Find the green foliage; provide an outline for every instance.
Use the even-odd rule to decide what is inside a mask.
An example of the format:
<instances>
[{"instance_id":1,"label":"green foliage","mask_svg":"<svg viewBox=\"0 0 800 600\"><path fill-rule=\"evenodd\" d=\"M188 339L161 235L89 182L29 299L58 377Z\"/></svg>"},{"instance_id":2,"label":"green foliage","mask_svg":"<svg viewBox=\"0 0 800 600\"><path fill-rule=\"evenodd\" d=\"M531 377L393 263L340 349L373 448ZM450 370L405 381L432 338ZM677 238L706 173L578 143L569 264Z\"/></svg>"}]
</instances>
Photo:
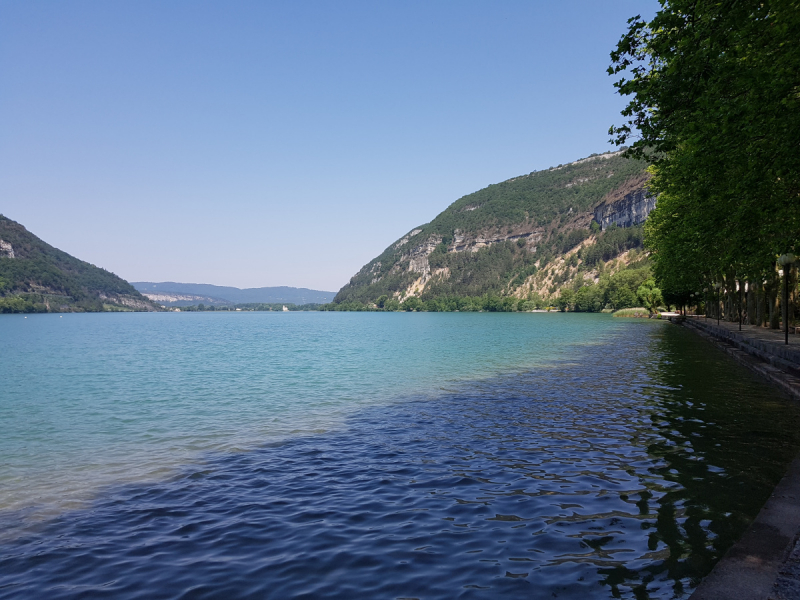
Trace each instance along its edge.
<instances>
[{"instance_id":1,"label":"green foliage","mask_svg":"<svg viewBox=\"0 0 800 600\"><path fill-rule=\"evenodd\" d=\"M656 285L654 279L649 278L638 287L637 292L637 296L644 307L648 309L651 313L655 313L658 307L662 305L664 302L661 291Z\"/></svg>"},{"instance_id":2,"label":"green foliage","mask_svg":"<svg viewBox=\"0 0 800 600\"><path fill-rule=\"evenodd\" d=\"M405 291L420 274L409 271L409 262L415 249L436 244L427 259L434 276L426 286L423 301L444 296L478 297L487 294L501 296L562 254L578 245L590 235L586 213L607 194L633 179L641 177L646 167L645 163L616 156L589 159L508 180L463 197L452 204L432 221L415 229L362 268L337 294L334 303L355 301L365 305L376 301L382 296L392 297ZM476 252L466 251L455 242L456 235L472 237L483 235L501 239L505 236L525 235L536 231L536 242L529 244L527 238L498 241ZM639 228L638 242L617 240L608 235L609 247L606 253L641 244L641 232ZM436 271L445 269L448 275L436 276Z\"/></svg>"},{"instance_id":3,"label":"green foliage","mask_svg":"<svg viewBox=\"0 0 800 600\"><path fill-rule=\"evenodd\" d=\"M24 313L47 312L47 308L44 304L35 302L34 301L17 296L13 296L9 297L0 297L0 313Z\"/></svg>"},{"instance_id":4,"label":"green foliage","mask_svg":"<svg viewBox=\"0 0 800 600\"><path fill-rule=\"evenodd\" d=\"M616 310L623 308L634 307L638 304L638 298L636 292L639 288L650 276L650 270L647 268L633 269L619 271L604 281L607 281L605 292L606 303L612 308Z\"/></svg>"},{"instance_id":5,"label":"green foliage","mask_svg":"<svg viewBox=\"0 0 800 600\"><path fill-rule=\"evenodd\" d=\"M578 282L580 286L577 290L562 288L557 304L559 309L580 312L600 312L607 307L615 309L634 307L640 302L637 292L651 277L650 268L645 266L620 270L612 275L605 274L600 277L598 283L584 283Z\"/></svg>"},{"instance_id":6,"label":"green foliage","mask_svg":"<svg viewBox=\"0 0 800 600\"><path fill-rule=\"evenodd\" d=\"M148 300L142 296L128 283L112 273L80 260L47 244L29 232L21 225L0 215L0 238L11 244L16 258L0 257L0 295L6 296L1 310L5 312L25 312L28 308L18 309L19 306L34 306L38 310L47 310L47 303L56 310L104 311L104 304L112 301L108 299L123 295L149 305ZM15 295L24 298L22 304L14 299Z\"/></svg>"},{"instance_id":7,"label":"green foliage","mask_svg":"<svg viewBox=\"0 0 800 600\"><path fill-rule=\"evenodd\" d=\"M476 252L455 252L442 255L437 263L442 267L449 269L449 278L431 281L426 288L423 297L427 299L443 295L478 296L487 293L499 294L504 290L510 281L520 276L524 279L526 273L535 272L536 255L512 242L495 243Z\"/></svg>"},{"instance_id":8,"label":"green foliage","mask_svg":"<svg viewBox=\"0 0 800 600\"><path fill-rule=\"evenodd\" d=\"M597 265L601 261L606 262L618 256L628 250L642 247L643 239L643 229L641 225L627 228L620 228L615 225L612 225L598 236L596 243L586 248L582 255L585 264L590 267Z\"/></svg>"},{"instance_id":9,"label":"green foliage","mask_svg":"<svg viewBox=\"0 0 800 600\"><path fill-rule=\"evenodd\" d=\"M637 307L633 308L624 308L614 312L613 317L626 317L643 318L647 318L651 316L651 312L643 307Z\"/></svg>"},{"instance_id":10,"label":"green foliage","mask_svg":"<svg viewBox=\"0 0 800 600\"><path fill-rule=\"evenodd\" d=\"M589 237L589 231L582 229L574 229L564 234L559 234L555 241L556 251L562 254L564 254L576 246L588 237Z\"/></svg>"},{"instance_id":11,"label":"green foliage","mask_svg":"<svg viewBox=\"0 0 800 600\"><path fill-rule=\"evenodd\" d=\"M542 226L550 225L554 220L568 214L570 210L584 211L589 209L606 194L627 180L640 174L643 168L641 163L619 157L574 163L557 168L533 173L490 186L456 201L428 225L428 231L450 234L457 229L468 232L489 228L500 228L530 221Z\"/></svg>"},{"instance_id":12,"label":"green foliage","mask_svg":"<svg viewBox=\"0 0 800 600\"><path fill-rule=\"evenodd\" d=\"M417 297L411 297L400 303L397 299L391 298L387 300L383 309L371 307L355 301L322 305L318 310L331 311L375 311L379 312L402 311L437 312L513 312L524 309L520 308L522 302L528 303L526 310L531 310L536 306L535 301L526 300L522 301L513 297L503 297L490 294L476 297L452 296L444 296L423 300Z\"/></svg>"},{"instance_id":13,"label":"green foliage","mask_svg":"<svg viewBox=\"0 0 800 600\"><path fill-rule=\"evenodd\" d=\"M574 309L578 312L601 312L604 308L606 304L605 293L605 286L592 283L579 288L575 294Z\"/></svg>"},{"instance_id":14,"label":"green foliage","mask_svg":"<svg viewBox=\"0 0 800 600\"><path fill-rule=\"evenodd\" d=\"M655 277L668 300L684 303L690 295L719 281L734 290L736 281L769 282L775 278L775 257L800 248L800 156L798 141L800 118L800 6L796 0L749 0L741 2L665 0L655 18L649 23L637 17L629 21L629 29L612 54L610 73L626 75L615 84L622 95L630 96L623 125L610 128L618 145L638 137L628 154L653 161L651 190L659 194L659 201L646 226L646 246L652 251Z\"/></svg>"},{"instance_id":15,"label":"green foliage","mask_svg":"<svg viewBox=\"0 0 800 600\"><path fill-rule=\"evenodd\" d=\"M419 298L412 296L404 301L401 305L402 310L407 311L414 311L422 309L423 303Z\"/></svg>"},{"instance_id":16,"label":"green foliage","mask_svg":"<svg viewBox=\"0 0 800 600\"><path fill-rule=\"evenodd\" d=\"M561 312L568 310L574 310L575 304L575 293L572 289L568 288L563 288L561 292L557 301L557 306Z\"/></svg>"}]
</instances>

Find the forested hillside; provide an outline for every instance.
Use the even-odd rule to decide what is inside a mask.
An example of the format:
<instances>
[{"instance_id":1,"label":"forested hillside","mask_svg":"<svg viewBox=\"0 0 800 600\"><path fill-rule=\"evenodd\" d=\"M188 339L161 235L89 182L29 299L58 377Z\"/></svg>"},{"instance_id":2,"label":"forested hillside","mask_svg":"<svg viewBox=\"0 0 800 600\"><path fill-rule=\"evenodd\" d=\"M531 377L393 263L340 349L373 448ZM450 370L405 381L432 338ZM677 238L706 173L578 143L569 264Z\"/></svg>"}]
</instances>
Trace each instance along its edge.
<instances>
[{"instance_id":1,"label":"forested hillside","mask_svg":"<svg viewBox=\"0 0 800 600\"><path fill-rule=\"evenodd\" d=\"M78 259L49 245L28 231L20 224L0 215L0 312L41 312L137 310L158 310L158 308L140 294L128 283L114 274Z\"/></svg>"},{"instance_id":2,"label":"forested hillside","mask_svg":"<svg viewBox=\"0 0 800 600\"><path fill-rule=\"evenodd\" d=\"M337 294L331 309L353 309L366 308L441 310L514 310L553 305L572 310L598 310L641 305L636 292L650 278L647 257L642 251L642 226L623 228L612 226L604 231L593 220L594 208L603 203L616 202L632 192L641 191L647 179L646 163L625 158L619 153L606 153L504 181L458 199L429 223L413 229L362 268Z\"/></svg>"}]
</instances>

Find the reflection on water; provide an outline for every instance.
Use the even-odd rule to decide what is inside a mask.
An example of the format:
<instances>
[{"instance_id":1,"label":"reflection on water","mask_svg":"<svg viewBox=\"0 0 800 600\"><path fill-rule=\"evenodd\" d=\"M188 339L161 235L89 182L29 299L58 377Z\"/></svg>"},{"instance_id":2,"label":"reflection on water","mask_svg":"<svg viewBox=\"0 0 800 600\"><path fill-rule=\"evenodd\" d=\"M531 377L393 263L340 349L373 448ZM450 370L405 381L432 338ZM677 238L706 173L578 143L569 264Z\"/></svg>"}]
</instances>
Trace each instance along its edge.
<instances>
[{"instance_id":1,"label":"reflection on water","mask_svg":"<svg viewBox=\"0 0 800 600\"><path fill-rule=\"evenodd\" d=\"M686 583L695 586L740 536L761 508L800 447L797 406L752 374L744 370L707 342L680 328L666 327L653 339L649 353L653 362L648 372L652 382L645 391L651 398L650 425L634 437L658 463L648 470L654 475L654 482L675 484L661 494L651 485L639 497L637 506L655 522L647 524L649 547L653 550L664 544L668 549L661 564L649 566L638 576L624 566L604 571L611 586L629 580L641 582L642 590L662 573L673 581L676 595L683 593Z\"/></svg>"},{"instance_id":2,"label":"reflection on water","mask_svg":"<svg viewBox=\"0 0 800 600\"><path fill-rule=\"evenodd\" d=\"M661 598L686 597L754 517L800 446L799 410L691 332L659 323L633 323L617 330L608 344L583 346L569 359L542 369L472 382L431 399L410 399L387 406L365 408L349 418L343 431L300 437L249 452L213 455L168 482L111 487L100 494L90 509L66 513L0 548L0 598L25 597L72 598Z\"/></svg>"}]
</instances>

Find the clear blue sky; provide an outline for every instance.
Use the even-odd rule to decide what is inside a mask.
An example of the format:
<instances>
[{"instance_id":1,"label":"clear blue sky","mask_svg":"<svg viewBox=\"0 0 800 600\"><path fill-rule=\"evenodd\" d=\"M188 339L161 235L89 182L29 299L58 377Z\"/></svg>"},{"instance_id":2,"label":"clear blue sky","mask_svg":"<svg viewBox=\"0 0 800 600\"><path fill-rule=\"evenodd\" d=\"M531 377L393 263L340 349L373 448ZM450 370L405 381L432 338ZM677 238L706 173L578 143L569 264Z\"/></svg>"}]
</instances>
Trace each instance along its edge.
<instances>
[{"instance_id":1,"label":"clear blue sky","mask_svg":"<svg viewBox=\"0 0 800 600\"><path fill-rule=\"evenodd\" d=\"M0 0L0 212L55 246L132 281L185 281L249 287L281 285L337 290L364 264L413 227L428 221L459 197L498 181L610 149L607 132L623 105L606 73L611 49L624 31L627 17L655 13L655 0L479 2L456 1L392 2L37 2Z\"/></svg>"}]
</instances>

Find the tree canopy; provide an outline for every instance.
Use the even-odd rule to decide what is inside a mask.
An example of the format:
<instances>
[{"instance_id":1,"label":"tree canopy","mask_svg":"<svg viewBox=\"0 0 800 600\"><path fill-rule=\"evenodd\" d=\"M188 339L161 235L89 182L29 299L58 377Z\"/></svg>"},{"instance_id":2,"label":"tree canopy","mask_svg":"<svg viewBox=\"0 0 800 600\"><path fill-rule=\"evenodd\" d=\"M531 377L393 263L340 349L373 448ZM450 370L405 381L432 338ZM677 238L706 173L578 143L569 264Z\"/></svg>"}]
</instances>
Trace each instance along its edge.
<instances>
[{"instance_id":1,"label":"tree canopy","mask_svg":"<svg viewBox=\"0 0 800 600\"><path fill-rule=\"evenodd\" d=\"M774 275L777 255L797 251L800 238L800 24L799 0L661 0L662 8L649 23L637 16L628 21L628 30L612 53L609 74L622 76L614 83L621 95L630 96L623 124L609 129L615 144L631 144L627 155L650 160L653 174L649 186L660 198L645 227L645 241L653 255L655 275L665 292L678 296L700 291L703 285L729 277L759 283Z\"/></svg>"}]
</instances>

